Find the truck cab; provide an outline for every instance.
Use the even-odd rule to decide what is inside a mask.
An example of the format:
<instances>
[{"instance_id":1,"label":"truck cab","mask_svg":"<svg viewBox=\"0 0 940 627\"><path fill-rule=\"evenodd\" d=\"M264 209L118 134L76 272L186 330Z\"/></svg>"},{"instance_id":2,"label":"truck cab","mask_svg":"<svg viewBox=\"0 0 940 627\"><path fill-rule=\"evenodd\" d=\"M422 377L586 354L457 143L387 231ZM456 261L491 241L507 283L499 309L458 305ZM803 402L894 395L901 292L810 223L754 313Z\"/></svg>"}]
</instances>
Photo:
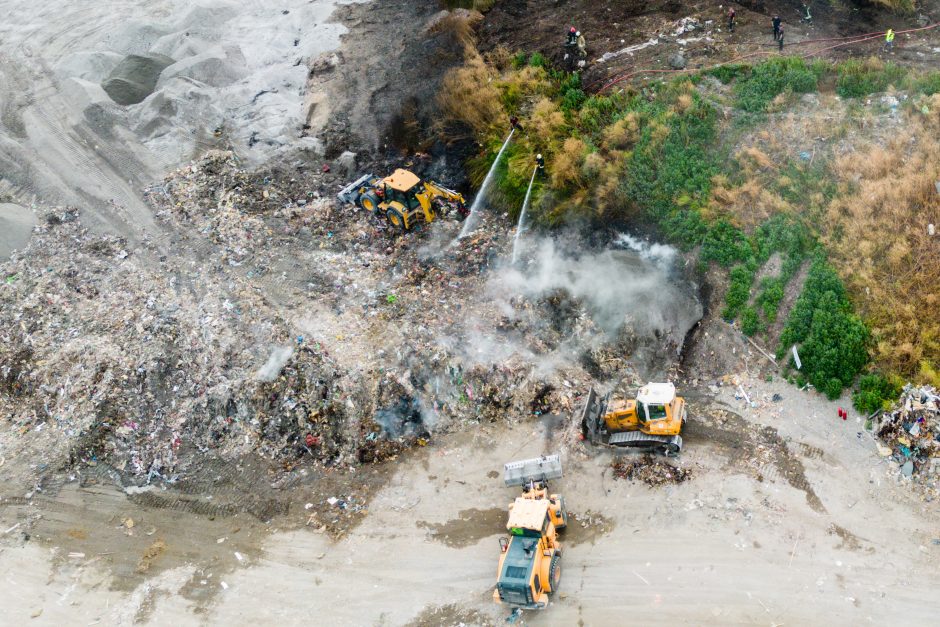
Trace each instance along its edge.
<instances>
[{"instance_id":1,"label":"truck cab","mask_svg":"<svg viewBox=\"0 0 940 627\"><path fill-rule=\"evenodd\" d=\"M608 412L604 417L606 428L612 432L637 430L656 435L674 435L680 432L685 413L685 400L677 396L673 383L649 383L639 389L636 400L613 399L609 405Z\"/></svg>"}]
</instances>

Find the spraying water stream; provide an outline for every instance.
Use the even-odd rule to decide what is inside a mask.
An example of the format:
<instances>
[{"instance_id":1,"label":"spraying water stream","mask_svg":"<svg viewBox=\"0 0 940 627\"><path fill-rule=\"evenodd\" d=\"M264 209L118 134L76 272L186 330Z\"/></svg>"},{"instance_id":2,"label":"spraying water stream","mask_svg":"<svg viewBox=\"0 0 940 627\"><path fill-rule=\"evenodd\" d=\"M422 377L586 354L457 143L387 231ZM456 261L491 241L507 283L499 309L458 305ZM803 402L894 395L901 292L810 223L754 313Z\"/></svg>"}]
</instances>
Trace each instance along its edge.
<instances>
[{"instance_id":1,"label":"spraying water stream","mask_svg":"<svg viewBox=\"0 0 940 627\"><path fill-rule=\"evenodd\" d=\"M470 233L473 229L477 221L477 214L479 209L482 205L495 174L496 168L514 133L515 127L510 132L498 153L477 194L471 206L469 214L466 219L462 228L456 239L461 239Z\"/></svg>"},{"instance_id":2,"label":"spraying water stream","mask_svg":"<svg viewBox=\"0 0 940 627\"><path fill-rule=\"evenodd\" d=\"M511 262L515 264L518 258L518 247L520 236L524 226L524 222L531 195L535 177L538 171L538 167L535 167L527 189L514 238L513 243Z\"/></svg>"}]
</instances>

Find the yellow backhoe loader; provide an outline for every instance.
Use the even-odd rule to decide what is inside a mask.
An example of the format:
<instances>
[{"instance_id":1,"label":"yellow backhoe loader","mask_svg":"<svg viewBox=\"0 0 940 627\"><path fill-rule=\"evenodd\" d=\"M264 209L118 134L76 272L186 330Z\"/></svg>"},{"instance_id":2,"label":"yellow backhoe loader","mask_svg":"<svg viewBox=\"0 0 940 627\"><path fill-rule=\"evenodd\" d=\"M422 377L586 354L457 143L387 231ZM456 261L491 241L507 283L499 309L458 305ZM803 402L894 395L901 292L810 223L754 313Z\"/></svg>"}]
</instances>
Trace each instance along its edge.
<instances>
[{"instance_id":1,"label":"yellow backhoe loader","mask_svg":"<svg viewBox=\"0 0 940 627\"><path fill-rule=\"evenodd\" d=\"M567 526L568 516L562 496L548 492L548 481L562 477L561 463L558 454L508 463L505 467L504 481L507 487L522 486L523 494L510 504L507 528L511 536L499 539L501 552L497 574L497 583L493 595L495 601L513 607L515 616L524 609L544 609L548 604L550 595L558 589L561 576L561 547L556 534Z\"/></svg>"},{"instance_id":2,"label":"yellow backhoe loader","mask_svg":"<svg viewBox=\"0 0 940 627\"><path fill-rule=\"evenodd\" d=\"M682 447L681 431L687 417L686 401L677 395L673 383L649 383L639 389L636 399L611 399L610 393L601 399L592 387L585 403L581 418L582 434L593 444L604 443L614 446L644 448L658 450L666 454L678 454Z\"/></svg>"},{"instance_id":3,"label":"yellow backhoe loader","mask_svg":"<svg viewBox=\"0 0 940 627\"><path fill-rule=\"evenodd\" d=\"M385 219L394 232L402 232L411 230L419 223L429 223L454 211L462 219L468 212L462 195L431 181L424 181L408 170L396 169L391 175L381 178L368 173L346 186L338 195L341 201L355 204L379 217Z\"/></svg>"}]
</instances>

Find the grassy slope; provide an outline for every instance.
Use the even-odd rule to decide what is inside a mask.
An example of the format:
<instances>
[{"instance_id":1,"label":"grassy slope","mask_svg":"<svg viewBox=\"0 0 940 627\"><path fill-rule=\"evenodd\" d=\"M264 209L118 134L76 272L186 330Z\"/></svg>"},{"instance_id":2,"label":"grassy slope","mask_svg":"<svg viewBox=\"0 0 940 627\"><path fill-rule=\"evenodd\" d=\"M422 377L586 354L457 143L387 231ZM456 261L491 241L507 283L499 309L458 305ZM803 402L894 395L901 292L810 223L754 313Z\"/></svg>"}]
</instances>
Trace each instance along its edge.
<instances>
[{"instance_id":1,"label":"grassy slope","mask_svg":"<svg viewBox=\"0 0 940 627\"><path fill-rule=\"evenodd\" d=\"M550 71L541 57L498 52L483 60L470 51L468 65L450 75L441 103L448 117L471 127L485 148L471 168L479 179L502 142L509 113L520 115L527 132L512 143L501 169L500 187L507 211L517 210L537 151L546 156L549 175L536 192L533 216L547 226L584 217L600 222L640 219L657 225L666 239L687 250L698 246L700 262L728 268L730 282L724 316L739 323L745 334L762 334L774 321L787 284L803 264L810 264L806 283L780 335L778 355L798 343L805 366L798 376L833 397L852 384L869 363L891 376L933 379L940 352L940 333L932 307L909 306L915 294L931 305L939 300L936 240L926 238L926 222L940 223L938 196L932 194L932 181L940 179L940 148L928 139L940 131L940 94L940 74L910 76L905 69L875 60L846 62L838 66L783 57L755 66L728 66L708 73L606 96L586 96L576 76ZM784 124L805 124L791 114L802 94L814 94L821 82L833 85L841 98L856 99L893 88L906 89L903 132L889 149L859 141L853 157L835 156L831 141L818 152L786 151L770 156L750 140L758 129L772 140ZM895 392L883 377L865 377L859 406L869 407ZM779 262L779 272L754 280L772 255ZM796 126L789 132L808 141L813 129ZM846 115L852 121L856 105L851 100Z\"/></svg>"}]
</instances>

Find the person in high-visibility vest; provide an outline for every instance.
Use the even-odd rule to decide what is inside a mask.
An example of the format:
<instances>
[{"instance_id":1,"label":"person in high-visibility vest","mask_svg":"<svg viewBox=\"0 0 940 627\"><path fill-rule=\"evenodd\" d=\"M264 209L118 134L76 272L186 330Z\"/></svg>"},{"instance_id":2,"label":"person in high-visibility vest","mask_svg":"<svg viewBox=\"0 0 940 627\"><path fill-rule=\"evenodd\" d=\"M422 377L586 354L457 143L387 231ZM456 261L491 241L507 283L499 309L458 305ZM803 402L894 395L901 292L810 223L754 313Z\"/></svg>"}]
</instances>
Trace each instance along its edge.
<instances>
[{"instance_id":1,"label":"person in high-visibility vest","mask_svg":"<svg viewBox=\"0 0 940 627\"><path fill-rule=\"evenodd\" d=\"M895 34L892 29L888 29L885 36L885 46L884 48L885 52L889 52L893 50Z\"/></svg>"}]
</instances>

